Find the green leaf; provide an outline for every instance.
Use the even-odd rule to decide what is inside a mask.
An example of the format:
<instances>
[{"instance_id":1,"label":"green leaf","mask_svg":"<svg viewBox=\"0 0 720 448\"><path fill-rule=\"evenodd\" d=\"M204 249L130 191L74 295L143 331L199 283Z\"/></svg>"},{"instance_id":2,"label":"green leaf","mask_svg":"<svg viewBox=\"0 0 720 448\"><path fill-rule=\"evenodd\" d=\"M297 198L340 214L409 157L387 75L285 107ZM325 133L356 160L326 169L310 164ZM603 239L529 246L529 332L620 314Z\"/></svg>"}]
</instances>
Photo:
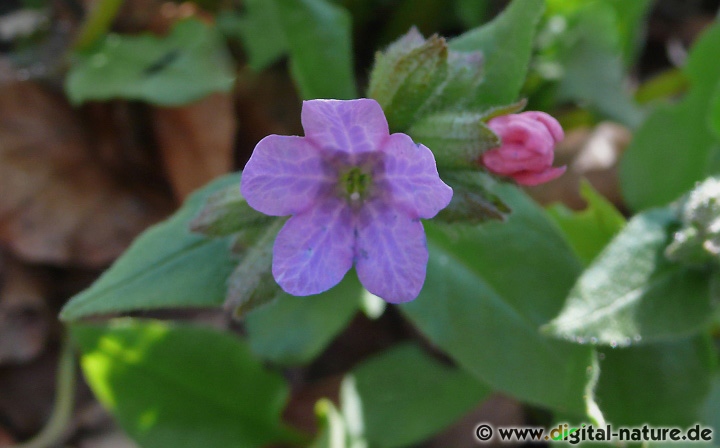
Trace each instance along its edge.
<instances>
[{"instance_id":1,"label":"green leaf","mask_svg":"<svg viewBox=\"0 0 720 448\"><path fill-rule=\"evenodd\" d=\"M134 99L165 106L188 104L214 92L231 90L234 83L234 71L224 41L216 29L194 19L186 19L175 24L170 33L163 38L148 34L137 36L109 35L89 51L75 54L65 87L70 100L76 104L91 100L108 100L114 98Z\"/></svg>"},{"instance_id":2,"label":"green leaf","mask_svg":"<svg viewBox=\"0 0 720 448\"><path fill-rule=\"evenodd\" d=\"M353 379L360 403L362 424L365 436L372 446L387 448L413 446L440 431L477 405L490 394L490 390L470 374L442 363L430 357L417 346L407 343L393 348L364 362L353 370L345 380Z\"/></svg>"},{"instance_id":3,"label":"green leaf","mask_svg":"<svg viewBox=\"0 0 720 448\"><path fill-rule=\"evenodd\" d=\"M401 306L401 310L436 345L445 351L464 369L491 386L524 400L562 411L574 412L583 415L591 409L594 368L593 349L547 338L539 333L539 327L555 315L580 271L581 264L556 228L536 205L516 188L501 184L495 193L514 210L506 222L492 222L476 227L444 226L426 223L430 256L425 285L417 300Z\"/></svg>"},{"instance_id":4,"label":"green leaf","mask_svg":"<svg viewBox=\"0 0 720 448\"><path fill-rule=\"evenodd\" d=\"M473 224L478 224L490 220L504 220L511 211L510 207L491 190L495 182L488 174L478 171L454 171L442 174L443 179L453 190L453 196L449 205L436 216L435 222Z\"/></svg>"},{"instance_id":5,"label":"green leaf","mask_svg":"<svg viewBox=\"0 0 720 448\"><path fill-rule=\"evenodd\" d=\"M635 211L663 205L676 199L705 177L711 149L715 143L715 139L705 124L707 107L703 107L699 98L689 98L677 105L659 107L636 132L622 159L619 172L622 192L627 204Z\"/></svg>"},{"instance_id":6,"label":"green leaf","mask_svg":"<svg viewBox=\"0 0 720 448\"><path fill-rule=\"evenodd\" d=\"M560 227L564 232L566 237L579 257L585 264L589 264L625 225L626 221L622 214L616 209L614 205L597 192L588 181L584 180L580 186L580 194L587 203L586 210L575 212L560 204L555 204L547 209L548 214Z\"/></svg>"},{"instance_id":7,"label":"green leaf","mask_svg":"<svg viewBox=\"0 0 720 448\"><path fill-rule=\"evenodd\" d=\"M479 158L486 150L500 145L500 138L484 123L484 114L469 112L441 112L426 117L415 122L407 132L417 142L423 144L433 150L438 167L442 169L475 168L479 167Z\"/></svg>"},{"instance_id":8,"label":"green leaf","mask_svg":"<svg viewBox=\"0 0 720 448\"><path fill-rule=\"evenodd\" d=\"M225 36L239 39L248 53L248 63L253 70L260 71L276 61L288 51L288 45L275 2L266 0L245 0L243 4L245 13L241 15L234 12L222 12L216 17L217 26Z\"/></svg>"},{"instance_id":9,"label":"green leaf","mask_svg":"<svg viewBox=\"0 0 720 448\"><path fill-rule=\"evenodd\" d=\"M213 237L222 237L234 234L250 227L261 227L272 223L276 218L261 213L249 206L240 191L239 185L232 184L227 187L208 196L204 206L195 218L189 224L192 231Z\"/></svg>"},{"instance_id":10,"label":"green leaf","mask_svg":"<svg viewBox=\"0 0 720 448\"><path fill-rule=\"evenodd\" d=\"M634 62L644 29L644 19L653 4L653 0L635 0L631 1L621 0L547 0L546 21L552 21L554 16L559 16L565 20L572 21L575 15L588 5L592 8L598 7L605 9L610 6L615 14L614 29L606 29L603 36L595 36L602 41L611 40L621 53L625 66L630 66ZM559 32L559 36L566 37L568 32L566 29Z\"/></svg>"},{"instance_id":11,"label":"green leaf","mask_svg":"<svg viewBox=\"0 0 720 448\"><path fill-rule=\"evenodd\" d=\"M357 311L364 291L354 273L349 273L339 285L322 294L305 297L299 297L283 294L276 300L249 312L244 319L251 348L258 356L281 365L294 365L308 362L317 356L327 345L348 323Z\"/></svg>"},{"instance_id":12,"label":"green leaf","mask_svg":"<svg viewBox=\"0 0 720 448\"><path fill-rule=\"evenodd\" d=\"M485 75L483 83L479 86L472 104L477 107L509 104L516 100L525 79L530 60L536 29L545 6L544 0L514 0L501 15L485 26L470 31L454 39L449 42L450 49L461 52L482 51L484 56Z\"/></svg>"},{"instance_id":13,"label":"green leaf","mask_svg":"<svg viewBox=\"0 0 720 448\"><path fill-rule=\"evenodd\" d=\"M546 0L546 15L551 16L556 15L569 16L577 12L577 10L581 9L584 4L588 3L587 0Z\"/></svg>"},{"instance_id":14,"label":"green leaf","mask_svg":"<svg viewBox=\"0 0 720 448\"><path fill-rule=\"evenodd\" d=\"M352 99L357 97L354 74L351 34L351 19L346 9L324 0L274 0L276 5L289 49L291 70L303 99L325 98L338 99Z\"/></svg>"},{"instance_id":15,"label":"green leaf","mask_svg":"<svg viewBox=\"0 0 720 448\"><path fill-rule=\"evenodd\" d=\"M720 68L715 62L714 57L717 53L720 46L720 23L715 22L714 24L706 29L695 42L691 50L686 63L685 70L690 80L692 91L690 96L696 96L704 98L707 101L715 89L720 77Z\"/></svg>"},{"instance_id":16,"label":"green leaf","mask_svg":"<svg viewBox=\"0 0 720 448\"><path fill-rule=\"evenodd\" d=\"M230 276L227 281L228 289L224 307L228 310L232 310L235 317L239 317L250 310L268 302L277 297L282 291L272 275L272 262L274 242L279 231L285 223L285 219L277 218L264 229L250 247L242 254L242 258L234 272Z\"/></svg>"},{"instance_id":17,"label":"green leaf","mask_svg":"<svg viewBox=\"0 0 720 448\"><path fill-rule=\"evenodd\" d=\"M511 114L515 114L521 112L526 106L528 102L526 98L522 98L522 99L510 104L492 107L483 111L482 115L485 122L489 122L493 118L500 116Z\"/></svg>"},{"instance_id":18,"label":"green leaf","mask_svg":"<svg viewBox=\"0 0 720 448\"><path fill-rule=\"evenodd\" d=\"M149 448L214 446L219 447L260 447L272 442L291 441L296 438L281 424L280 416L288 398L288 389L280 376L265 370L243 342L229 335L205 328L186 325L171 325L159 322L122 319L103 325L75 325L71 327L73 338L79 343L82 353L81 363L87 381L102 404L114 414L122 428L142 446Z\"/></svg>"},{"instance_id":19,"label":"green leaf","mask_svg":"<svg viewBox=\"0 0 720 448\"><path fill-rule=\"evenodd\" d=\"M625 73L618 34L617 15L610 5L601 1L587 4L574 15L572 28L562 35L558 58L565 71L557 89L557 99L585 103L602 114L633 127L638 126L643 117L629 93L625 88Z\"/></svg>"},{"instance_id":20,"label":"green leaf","mask_svg":"<svg viewBox=\"0 0 720 448\"><path fill-rule=\"evenodd\" d=\"M720 428L720 372L716 371L712 378L710 391L707 396L703 405L700 422L713 428Z\"/></svg>"},{"instance_id":21,"label":"green leaf","mask_svg":"<svg viewBox=\"0 0 720 448\"><path fill-rule=\"evenodd\" d=\"M435 86L431 94L419 108L415 118L418 119L437 111L458 111L479 108L474 103L475 93L483 81L483 75L484 59L481 51L471 52L461 52L450 50L447 54L447 68L445 81ZM515 105L510 105L511 109ZM485 113L486 122L487 117Z\"/></svg>"},{"instance_id":22,"label":"green leaf","mask_svg":"<svg viewBox=\"0 0 720 448\"><path fill-rule=\"evenodd\" d=\"M435 35L426 39L414 28L383 51L377 53L375 64L371 73L367 96L377 100L384 110L391 129L404 132L418 118L419 112L433 95L435 91L441 88L448 75L448 52L445 40Z\"/></svg>"},{"instance_id":23,"label":"green leaf","mask_svg":"<svg viewBox=\"0 0 720 448\"><path fill-rule=\"evenodd\" d=\"M710 125L711 130L715 133L715 138L720 142L720 81L719 81L712 96L710 107L710 113L709 117Z\"/></svg>"},{"instance_id":24,"label":"green leaf","mask_svg":"<svg viewBox=\"0 0 720 448\"><path fill-rule=\"evenodd\" d=\"M614 425L632 426L641 425L687 427L699 420L704 402L710 390L712 377L716 366L715 355L709 338L703 336L621 349L602 349L600 366L601 373L596 390L597 399L607 420Z\"/></svg>"},{"instance_id":25,"label":"green leaf","mask_svg":"<svg viewBox=\"0 0 720 448\"><path fill-rule=\"evenodd\" d=\"M229 175L213 182L192 195L171 218L150 228L137 238L126 252L91 286L74 297L66 304L61 313L61 319L71 321L98 314L162 308L219 306L223 303L226 291L225 281L237 263L230 255L228 239L210 239L188 231L188 223L197 213L211 194L230 185L239 185L239 175Z\"/></svg>"},{"instance_id":26,"label":"green leaf","mask_svg":"<svg viewBox=\"0 0 720 448\"><path fill-rule=\"evenodd\" d=\"M679 104L658 108L637 131L623 158L620 168L621 187L626 201L631 208L638 210L663 205L676 199L705 177L710 169L711 151L717 147L717 140L709 128L708 113L711 99L720 75L720 64L715 63L716 56L720 51L720 25L716 24L703 34L691 50L685 70L690 80L691 91Z\"/></svg>"},{"instance_id":27,"label":"green leaf","mask_svg":"<svg viewBox=\"0 0 720 448\"><path fill-rule=\"evenodd\" d=\"M465 28L473 28L486 22L491 12L491 3L486 1L470 0L453 0L456 17L463 24Z\"/></svg>"},{"instance_id":28,"label":"green leaf","mask_svg":"<svg viewBox=\"0 0 720 448\"><path fill-rule=\"evenodd\" d=\"M615 238L582 275L571 292L564 308L558 317L545 329L560 337L614 346L627 345L634 341L649 341L689 334L697 331L711 319L712 307L708 285L710 275L704 270L692 270L680 264L668 262L663 254L669 238L669 227L675 223L674 214L666 209L656 209L638 215L630 221L625 229Z\"/></svg>"},{"instance_id":29,"label":"green leaf","mask_svg":"<svg viewBox=\"0 0 720 448\"><path fill-rule=\"evenodd\" d=\"M606 0L614 9L616 13L619 38L625 66L631 66L635 60L640 46L645 25L644 21L650 10L653 5L653 0L636 0L632 1L620 0Z\"/></svg>"}]
</instances>

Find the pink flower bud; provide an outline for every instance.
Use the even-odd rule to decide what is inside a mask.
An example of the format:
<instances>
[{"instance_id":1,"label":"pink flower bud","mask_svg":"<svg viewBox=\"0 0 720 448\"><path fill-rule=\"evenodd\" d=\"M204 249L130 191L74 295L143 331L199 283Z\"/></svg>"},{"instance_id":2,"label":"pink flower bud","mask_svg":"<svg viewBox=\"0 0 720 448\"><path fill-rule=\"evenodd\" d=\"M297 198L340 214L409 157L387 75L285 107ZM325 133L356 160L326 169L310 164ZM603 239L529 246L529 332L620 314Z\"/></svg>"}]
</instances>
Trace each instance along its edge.
<instances>
[{"instance_id":1,"label":"pink flower bud","mask_svg":"<svg viewBox=\"0 0 720 448\"><path fill-rule=\"evenodd\" d=\"M488 126L500 137L502 143L500 147L484 152L481 159L483 164L490 172L513 178L518 184L530 186L538 185L552 180L565 173L566 167L552 167L555 145L564 139L564 132L556 119L543 112L529 111L523 113L500 116L492 119L488 122Z\"/></svg>"}]
</instances>

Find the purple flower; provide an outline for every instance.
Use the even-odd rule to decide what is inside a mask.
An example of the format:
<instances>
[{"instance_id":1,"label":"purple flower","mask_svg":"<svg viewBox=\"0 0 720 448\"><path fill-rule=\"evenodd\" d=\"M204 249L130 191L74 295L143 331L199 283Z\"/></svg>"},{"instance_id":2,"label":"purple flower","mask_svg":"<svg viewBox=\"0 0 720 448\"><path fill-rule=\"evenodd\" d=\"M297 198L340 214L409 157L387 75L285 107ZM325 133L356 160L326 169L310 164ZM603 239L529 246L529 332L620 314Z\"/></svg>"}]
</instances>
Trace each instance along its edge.
<instances>
[{"instance_id":1,"label":"purple flower","mask_svg":"<svg viewBox=\"0 0 720 448\"><path fill-rule=\"evenodd\" d=\"M562 128L556 119L546 113L535 111L528 111L523 113L500 116L489 121L488 125L501 139L502 145L498 148L487 151L482 156L482 162L488 170L496 174L512 177L518 184L532 186L542 184L558 177L565 172L566 167L552 167L555 145L564 139L564 134Z\"/></svg>"},{"instance_id":2,"label":"purple flower","mask_svg":"<svg viewBox=\"0 0 720 448\"><path fill-rule=\"evenodd\" d=\"M280 231L274 244L272 273L279 285L288 293L300 296L320 293L337 285L354 264L360 280L367 290L391 303L407 302L418 296L424 282L428 255L424 230L419 218L432 218L451 201L453 191L439 178L432 152L425 146L415 144L409 136L399 133L390 135L387 122L380 105L373 99L347 100L313 100L304 102L301 116L305 137L270 135L258 143L242 174L241 191L250 206L265 214L276 216L293 215Z\"/></svg>"}]
</instances>

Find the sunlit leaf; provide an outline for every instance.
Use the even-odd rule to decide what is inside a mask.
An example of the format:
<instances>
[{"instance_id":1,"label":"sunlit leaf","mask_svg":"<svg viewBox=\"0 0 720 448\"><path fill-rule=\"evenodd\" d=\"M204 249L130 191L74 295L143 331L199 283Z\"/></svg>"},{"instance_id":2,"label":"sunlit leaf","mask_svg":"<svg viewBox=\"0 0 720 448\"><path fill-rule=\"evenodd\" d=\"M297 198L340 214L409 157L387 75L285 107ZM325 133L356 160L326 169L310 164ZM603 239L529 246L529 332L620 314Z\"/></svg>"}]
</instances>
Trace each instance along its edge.
<instances>
[{"instance_id":1,"label":"sunlit leaf","mask_svg":"<svg viewBox=\"0 0 720 448\"><path fill-rule=\"evenodd\" d=\"M186 325L169 325L161 322L124 319L111 322L105 325L73 325L72 336L79 343L82 353L81 362L86 379L102 404L111 411L125 431L142 446L147 448L215 446L260 447L272 442L297 440L281 423L280 416L288 398L288 389L281 376L266 370L240 339L209 329Z\"/></svg>"},{"instance_id":2,"label":"sunlit leaf","mask_svg":"<svg viewBox=\"0 0 720 448\"><path fill-rule=\"evenodd\" d=\"M587 203L587 207L583 211L574 212L561 204L556 204L547 209L549 215L562 229L571 245L580 258L588 265L624 226L626 222L624 218L614 205L592 188L590 182L582 181L580 188L580 194Z\"/></svg>"}]
</instances>

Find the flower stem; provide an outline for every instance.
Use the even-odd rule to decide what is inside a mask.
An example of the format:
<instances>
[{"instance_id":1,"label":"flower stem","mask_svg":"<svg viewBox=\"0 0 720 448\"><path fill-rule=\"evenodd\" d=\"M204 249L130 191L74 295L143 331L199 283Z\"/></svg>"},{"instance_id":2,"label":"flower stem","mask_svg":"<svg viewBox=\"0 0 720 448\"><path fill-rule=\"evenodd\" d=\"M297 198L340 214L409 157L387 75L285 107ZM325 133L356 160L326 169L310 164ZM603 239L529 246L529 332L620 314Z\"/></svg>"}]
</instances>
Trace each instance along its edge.
<instances>
[{"instance_id":1,"label":"flower stem","mask_svg":"<svg viewBox=\"0 0 720 448\"><path fill-rule=\"evenodd\" d=\"M74 49L78 51L86 50L108 31L111 25L124 1L125 0L97 0L91 8L84 22L77 38L74 44Z\"/></svg>"},{"instance_id":2,"label":"flower stem","mask_svg":"<svg viewBox=\"0 0 720 448\"><path fill-rule=\"evenodd\" d=\"M50 418L44 428L34 437L28 441L15 446L12 448L48 448L56 445L64 434L72 417L72 413L74 406L76 370L74 353L71 341L69 336L65 334L59 361L56 382L56 397L54 407Z\"/></svg>"}]
</instances>

